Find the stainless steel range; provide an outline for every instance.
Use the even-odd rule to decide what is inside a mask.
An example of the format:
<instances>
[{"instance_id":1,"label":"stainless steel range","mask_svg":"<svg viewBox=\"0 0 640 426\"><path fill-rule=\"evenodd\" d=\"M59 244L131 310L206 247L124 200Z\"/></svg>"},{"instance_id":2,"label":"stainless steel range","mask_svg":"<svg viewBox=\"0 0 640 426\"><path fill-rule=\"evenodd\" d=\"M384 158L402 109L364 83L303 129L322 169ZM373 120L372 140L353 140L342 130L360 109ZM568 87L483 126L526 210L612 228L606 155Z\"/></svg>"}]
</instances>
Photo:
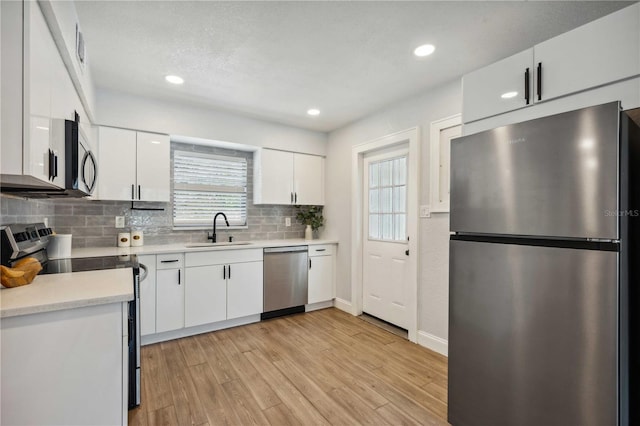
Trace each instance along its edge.
<instances>
[{"instance_id":1,"label":"stainless steel range","mask_svg":"<svg viewBox=\"0 0 640 426\"><path fill-rule=\"evenodd\" d=\"M140 405L140 328L139 319L140 293L139 288L140 282L146 278L146 267L139 263L136 255L57 259L48 259L46 249L49 242L49 236L53 234L52 230L42 223L18 224L0 226L0 255L2 264L9 267L19 260L26 257L33 257L39 260L43 267L38 275L124 268L133 268L134 301L129 302L129 321L129 364L128 368L129 386L128 405L130 409ZM140 269L145 271L141 277Z\"/></svg>"}]
</instances>

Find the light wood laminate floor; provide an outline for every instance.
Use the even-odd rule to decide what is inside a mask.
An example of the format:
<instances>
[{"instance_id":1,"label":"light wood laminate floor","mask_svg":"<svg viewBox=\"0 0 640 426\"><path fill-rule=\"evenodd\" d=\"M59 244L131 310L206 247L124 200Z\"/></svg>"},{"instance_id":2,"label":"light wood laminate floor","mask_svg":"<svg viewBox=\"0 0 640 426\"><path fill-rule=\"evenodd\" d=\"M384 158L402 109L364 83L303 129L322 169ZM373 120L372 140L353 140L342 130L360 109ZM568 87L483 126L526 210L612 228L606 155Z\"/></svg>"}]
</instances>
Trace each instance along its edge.
<instances>
[{"instance_id":1,"label":"light wood laminate floor","mask_svg":"<svg viewBox=\"0 0 640 426\"><path fill-rule=\"evenodd\" d=\"M446 425L447 369L446 358L339 310L330 309L295 315L143 347L142 352L142 406L129 412L130 425L305 425L385 425Z\"/></svg>"}]
</instances>

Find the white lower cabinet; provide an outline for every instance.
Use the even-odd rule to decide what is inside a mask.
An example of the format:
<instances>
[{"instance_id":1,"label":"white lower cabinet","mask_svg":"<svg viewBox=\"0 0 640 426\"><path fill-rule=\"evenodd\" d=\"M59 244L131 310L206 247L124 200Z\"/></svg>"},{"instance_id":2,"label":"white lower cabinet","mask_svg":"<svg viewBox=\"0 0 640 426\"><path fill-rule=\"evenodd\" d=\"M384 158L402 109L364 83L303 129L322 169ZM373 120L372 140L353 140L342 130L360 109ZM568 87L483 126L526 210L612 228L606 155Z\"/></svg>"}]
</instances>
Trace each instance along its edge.
<instances>
[{"instance_id":1,"label":"white lower cabinet","mask_svg":"<svg viewBox=\"0 0 640 426\"><path fill-rule=\"evenodd\" d=\"M263 261L258 262L236 263L227 265L227 319L238 318L251 315L259 314L263 312Z\"/></svg>"},{"instance_id":2,"label":"white lower cabinet","mask_svg":"<svg viewBox=\"0 0 640 426\"><path fill-rule=\"evenodd\" d=\"M127 418L126 402L127 398L126 378L128 361L128 341L127 302L84 307L5 318L1 322L0 374L1 378L0 425L85 425L94 424L113 425L126 424Z\"/></svg>"},{"instance_id":3,"label":"white lower cabinet","mask_svg":"<svg viewBox=\"0 0 640 426\"><path fill-rule=\"evenodd\" d=\"M204 266L190 267L186 268L185 292L185 326L187 327L200 325L225 320L227 316L227 286L225 276L224 278L226 265L212 265Z\"/></svg>"},{"instance_id":4,"label":"white lower cabinet","mask_svg":"<svg viewBox=\"0 0 640 426\"><path fill-rule=\"evenodd\" d=\"M140 282L140 334L143 336L156 333L156 255L139 255L138 258L139 263L145 265L147 272L146 278Z\"/></svg>"},{"instance_id":5,"label":"white lower cabinet","mask_svg":"<svg viewBox=\"0 0 640 426\"><path fill-rule=\"evenodd\" d=\"M179 329L184 327L185 321L184 309L185 293L183 262L184 256L181 252L180 254L169 254L157 255L156 268L156 333Z\"/></svg>"},{"instance_id":6,"label":"white lower cabinet","mask_svg":"<svg viewBox=\"0 0 640 426\"><path fill-rule=\"evenodd\" d=\"M334 258L333 253L334 249L334 245L309 246L309 262L308 285L308 304L322 302L331 300L335 298L334 281Z\"/></svg>"}]
</instances>

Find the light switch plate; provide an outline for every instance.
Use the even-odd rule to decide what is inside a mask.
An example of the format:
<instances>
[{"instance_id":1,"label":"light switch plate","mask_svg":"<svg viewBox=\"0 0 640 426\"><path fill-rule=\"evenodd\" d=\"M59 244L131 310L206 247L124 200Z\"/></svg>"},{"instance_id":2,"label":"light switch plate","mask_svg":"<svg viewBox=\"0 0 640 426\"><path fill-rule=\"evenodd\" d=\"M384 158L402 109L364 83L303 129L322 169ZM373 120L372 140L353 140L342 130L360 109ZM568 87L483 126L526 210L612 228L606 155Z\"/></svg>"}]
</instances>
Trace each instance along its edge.
<instances>
[{"instance_id":1,"label":"light switch plate","mask_svg":"<svg viewBox=\"0 0 640 426\"><path fill-rule=\"evenodd\" d=\"M290 227L291 225L291 219L290 217L286 217L285 220L285 225L286 227Z\"/></svg>"},{"instance_id":2,"label":"light switch plate","mask_svg":"<svg viewBox=\"0 0 640 426\"><path fill-rule=\"evenodd\" d=\"M430 218L431 214L429 205L423 205L421 206L420 207L420 217L423 218Z\"/></svg>"},{"instance_id":3,"label":"light switch plate","mask_svg":"<svg viewBox=\"0 0 640 426\"><path fill-rule=\"evenodd\" d=\"M116 216L115 219L115 228L124 228L125 224L125 217L123 216Z\"/></svg>"}]
</instances>

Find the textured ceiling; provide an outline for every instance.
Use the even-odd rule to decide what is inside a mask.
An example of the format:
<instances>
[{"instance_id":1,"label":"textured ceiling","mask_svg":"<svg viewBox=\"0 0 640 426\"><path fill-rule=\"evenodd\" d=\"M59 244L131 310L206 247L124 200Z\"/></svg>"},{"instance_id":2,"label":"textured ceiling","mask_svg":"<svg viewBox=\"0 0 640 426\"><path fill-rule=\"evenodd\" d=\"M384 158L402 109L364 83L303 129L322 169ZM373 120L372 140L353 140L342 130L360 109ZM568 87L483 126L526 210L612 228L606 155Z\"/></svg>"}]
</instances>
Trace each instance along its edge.
<instances>
[{"instance_id":1,"label":"textured ceiling","mask_svg":"<svg viewBox=\"0 0 640 426\"><path fill-rule=\"evenodd\" d=\"M443 83L630 4L610 1L414 2L306 2L77 1L76 6L86 41L88 56L97 87L129 92L156 98L213 107L312 130L331 131L394 102ZM429 57L417 60L412 53L414 47L426 43L435 44L436 52ZM163 80L168 73L185 78L184 86L172 86ZM323 111L319 117L308 117L305 112L313 106Z\"/></svg>"}]
</instances>

